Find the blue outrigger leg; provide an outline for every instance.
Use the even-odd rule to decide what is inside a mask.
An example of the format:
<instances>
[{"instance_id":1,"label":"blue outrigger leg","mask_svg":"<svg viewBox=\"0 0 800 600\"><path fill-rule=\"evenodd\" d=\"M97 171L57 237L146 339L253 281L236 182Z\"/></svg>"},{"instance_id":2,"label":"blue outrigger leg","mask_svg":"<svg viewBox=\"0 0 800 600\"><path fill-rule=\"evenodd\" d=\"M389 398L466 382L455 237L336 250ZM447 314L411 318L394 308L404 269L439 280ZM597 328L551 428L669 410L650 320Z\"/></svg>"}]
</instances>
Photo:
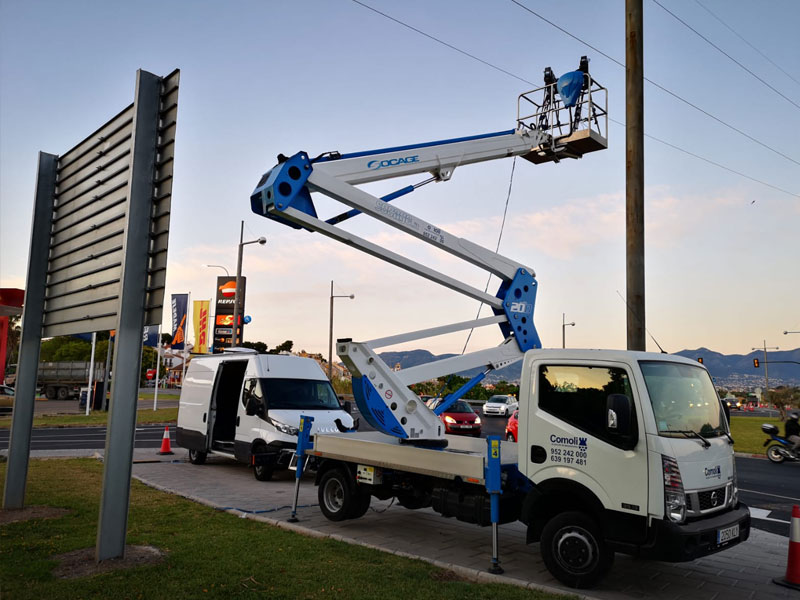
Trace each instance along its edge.
<instances>
[{"instance_id":1,"label":"blue outrigger leg","mask_svg":"<svg viewBox=\"0 0 800 600\"><path fill-rule=\"evenodd\" d=\"M311 448L310 434L314 418L311 416L301 415L296 452L297 457L296 476L294 496L291 514L288 520L290 522L298 522L297 516L297 507L300 483L305 463L305 452Z\"/></svg>"}]
</instances>

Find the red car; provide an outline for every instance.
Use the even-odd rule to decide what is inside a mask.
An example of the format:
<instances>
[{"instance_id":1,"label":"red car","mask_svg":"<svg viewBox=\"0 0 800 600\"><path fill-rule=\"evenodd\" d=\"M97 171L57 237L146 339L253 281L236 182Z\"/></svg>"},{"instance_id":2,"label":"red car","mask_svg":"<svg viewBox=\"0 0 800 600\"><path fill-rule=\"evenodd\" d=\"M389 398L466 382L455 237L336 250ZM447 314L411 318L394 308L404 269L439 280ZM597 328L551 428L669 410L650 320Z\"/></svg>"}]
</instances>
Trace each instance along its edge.
<instances>
[{"instance_id":1,"label":"red car","mask_svg":"<svg viewBox=\"0 0 800 600\"><path fill-rule=\"evenodd\" d=\"M506 440L511 441L516 443L518 440L518 410L515 410L508 420L505 430Z\"/></svg>"},{"instance_id":2,"label":"red car","mask_svg":"<svg viewBox=\"0 0 800 600\"><path fill-rule=\"evenodd\" d=\"M458 434L471 435L477 437L481 435L481 419L467 402L462 399L456 402L443 413L439 417L445 426L445 434ZM434 409L443 401L440 399L432 403L431 409Z\"/></svg>"}]
</instances>

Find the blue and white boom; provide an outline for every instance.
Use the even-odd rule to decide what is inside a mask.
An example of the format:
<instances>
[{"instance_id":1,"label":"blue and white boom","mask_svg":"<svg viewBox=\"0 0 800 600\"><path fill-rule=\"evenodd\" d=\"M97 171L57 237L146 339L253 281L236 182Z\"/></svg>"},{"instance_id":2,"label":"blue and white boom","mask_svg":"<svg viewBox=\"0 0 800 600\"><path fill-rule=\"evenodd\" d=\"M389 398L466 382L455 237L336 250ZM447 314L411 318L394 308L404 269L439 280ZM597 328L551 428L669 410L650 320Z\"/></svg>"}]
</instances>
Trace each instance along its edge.
<instances>
[{"instance_id":1,"label":"blue and white boom","mask_svg":"<svg viewBox=\"0 0 800 600\"><path fill-rule=\"evenodd\" d=\"M533 269L450 233L389 203L427 183L448 181L457 167L519 155L535 164L580 156L607 147L607 92L588 74L588 61L583 58L580 69L556 79L547 68L544 87L519 95L517 127L508 131L348 154L327 153L313 159L304 151L289 157L279 155L277 165L263 175L250 199L253 212L290 226L317 232L491 306L494 316L359 343L348 340L337 341L337 353L352 373L354 395L362 416L377 430L409 441L433 445L446 445L439 415L490 372L520 360L526 350L542 347L533 322L537 285ZM358 214L365 214L485 270L502 280L498 291L494 296L342 229L336 225ZM377 348L493 324L499 325L504 339L499 346L394 372L375 352ZM407 387L411 384L480 367L484 372L448 398L433 412ZM429 174L426 179L379 198L356 187L360 184L419 174ZM350 208L324 221L318 217L311 193L319 192Z\"/></svg>"}]
</instances>

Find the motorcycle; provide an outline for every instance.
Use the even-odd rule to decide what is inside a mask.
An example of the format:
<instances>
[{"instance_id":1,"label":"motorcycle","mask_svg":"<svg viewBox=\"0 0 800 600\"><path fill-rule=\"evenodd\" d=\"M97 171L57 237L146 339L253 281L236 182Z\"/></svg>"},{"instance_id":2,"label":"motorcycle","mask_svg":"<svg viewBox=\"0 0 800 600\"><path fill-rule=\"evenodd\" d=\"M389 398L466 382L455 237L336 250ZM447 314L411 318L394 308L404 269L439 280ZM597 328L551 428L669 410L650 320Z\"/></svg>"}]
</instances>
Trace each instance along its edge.
<instances>
[{"instance_id":1,"label":"motorcycle","mask_svg":"<svg viewBox=\"0 0 800 600\"><path fill-rule=\"evenodd\" d=\"M774 463L778 464L787 461L796 461L800 460L800 455L792 450L794 444L779 435L779 430L777 426L770 424L762 424L761 428L764 433L770 436L764 443L763 446L768 446L766 453L769 460Z\"/></svg>"}]
</instances>

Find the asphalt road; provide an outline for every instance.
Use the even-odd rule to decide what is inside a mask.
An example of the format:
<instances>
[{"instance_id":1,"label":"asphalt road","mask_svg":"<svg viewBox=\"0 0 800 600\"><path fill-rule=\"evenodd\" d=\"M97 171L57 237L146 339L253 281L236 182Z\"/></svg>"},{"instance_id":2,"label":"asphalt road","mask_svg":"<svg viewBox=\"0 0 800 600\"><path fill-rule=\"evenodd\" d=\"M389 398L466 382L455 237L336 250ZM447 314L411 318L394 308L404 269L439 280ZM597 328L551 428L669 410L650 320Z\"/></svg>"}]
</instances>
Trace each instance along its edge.
<instances>
[{"instance_id":1,"label":"asphalt road","mask_svg":"<svg viewBox=\"0 0 800 600\"><path fill-rule=\"evenodd\" d=\"M68 450L105 449L106 427L81 427L39 428L32 429L31 444L31 450ZM164 425L141 425L136 428L135 443L135 448L160 448L164 431ZM0 449L7 451L9 444L10 429L0 429ZM174 427L170 427L171 444L175 445Z\"/></svg>"}]
</instances>

